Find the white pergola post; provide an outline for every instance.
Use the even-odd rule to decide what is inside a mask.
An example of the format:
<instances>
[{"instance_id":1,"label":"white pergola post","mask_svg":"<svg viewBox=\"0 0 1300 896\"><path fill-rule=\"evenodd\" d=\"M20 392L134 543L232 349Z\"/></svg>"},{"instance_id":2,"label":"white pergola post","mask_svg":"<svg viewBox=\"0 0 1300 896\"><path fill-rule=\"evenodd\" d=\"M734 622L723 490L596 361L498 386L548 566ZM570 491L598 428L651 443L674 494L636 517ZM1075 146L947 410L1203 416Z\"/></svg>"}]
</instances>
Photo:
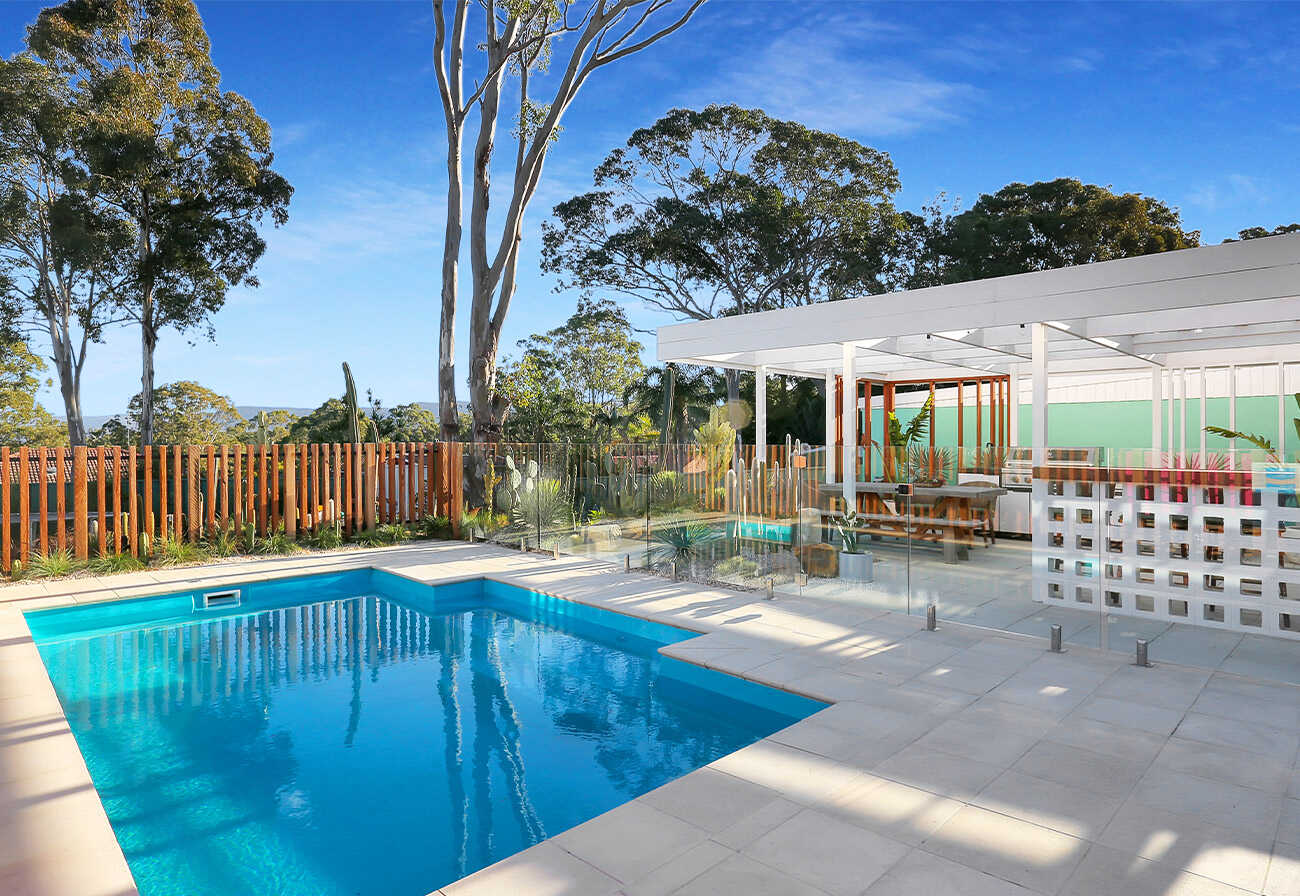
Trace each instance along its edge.
<instances>
[{"instance_id":1,"label":"white pergola post","mask_svg":"<svg viewBox=\"0 0 1300 896\"><path fill-rule=\"evenodd\" d=\"M1045 449L1048 443L1048 328L1044 323L1033 323L1031 336L1032 418L1031 444L1034 465L1042 465L1046 459Z\"/></svg>"},{"instance_id":2,"label":"white pergola post","mask_svg":"<svg viewBox=\"0 0 1300 896\"><path fill-rule=\"evenodd\" d=\"M1152 448L1157 463L1163 448L1162 416L1163 392L1163 369L1153 365L1151 369L1151 400Z\"/></svg>"},{"instance_id":3,"label":"white pergola post","mask_svg":"<svg viewBox=\"0 0 1300 896\"><path fill-rule=\"evenodd\" d=\"M1008 396L1010 416L1009 429L1009 446L1016 447L1020 446L1019 431L1019 402L1020 398L1019 375L1019 365L1014 364L1009 367L1009 377Z\"/></svg>"},{"instance_id":4,"label":"white pergola post","mask_svg":"<svg viewBox=\"0 0 1300 896\"><path fill-rule=\"evenodd\" d=\"M843 494L846 505L846 511L856 510L856 447L857 425L856 376L855 368L856 350L856 343L843 343L842 347L843 407L842 411L843 429Z\"/></svg>"},{"instance_id":5,"label":"white pergola post","mask_svg":"<svg viewBox=\"0 0 1300 896\"><path fill-rule=\"evenodd\" d=\"M1278 391L1278 431L1277 452L1280 460L1285 460L1287 437L1286 431L1285 374L1285 362L1278 362L1277 367Z\"/></svg>"},{"instance_id":6,"label":"white pergola post","mask_svg":"<svg viewBox=\"0 0 1300 896\"><path fill-rule=\"evenodd\" d=\"M758 365L755 369L755 462L765 462L767 449L767 411L766 388L767 369L765 365Z\"/></svg>"},{"instance_id":7,"label":"white pergola post","mask_svg":"<svg viewBox=\"0 0 1300 896\"><path fill-rule=\"evenodd\" d=\"M824 440L825 454L825 480L828 484L835 483L835 468L833 456L835 439L835 376L834 371L828 369L825 374L825 433Z\"/></svg>"},{"instance_id":8,"label":"white pergola post","mask_svg":"<svg viewBox=\"0 0 1300 896\"><path fill-rule=\"evenodd\" d=\"M1228 429L1236 431L1236 365L1230 365L1228 369ZM1237 442L1234 437L1229 443L1230 456L1232 457L1232 468L1236 470L1236 456Z\"/></svg>"},{"instance_id":9,"label":"white pergola post","mask_svg":"<svg viewBox=\"0 0 1300 896\"><path fill-rule=\"evenodd\" d=\"M1187 465L1187 402L1188 398L1187 379L1187 368L1183 367L1179 369L1178 377L1179 381L1180 404L1179 413L1179 437L1178 441L1179 447L1180 461L1183 465Z\"/></svg>"},{"instance_id":10,"label":"white pergola post","mask_svg":"<svg viewBox=\"0 0 1300 896\"><path fill-rule=\"evenodd\" d=\"M1204 465L1207 451L1207 434L1205 428L1207 424L1207 401L1208 385L1206 369L1203 365L1200 369L1200 440L1199 449L1202 463Z\"/></svg>"}]
</instances>

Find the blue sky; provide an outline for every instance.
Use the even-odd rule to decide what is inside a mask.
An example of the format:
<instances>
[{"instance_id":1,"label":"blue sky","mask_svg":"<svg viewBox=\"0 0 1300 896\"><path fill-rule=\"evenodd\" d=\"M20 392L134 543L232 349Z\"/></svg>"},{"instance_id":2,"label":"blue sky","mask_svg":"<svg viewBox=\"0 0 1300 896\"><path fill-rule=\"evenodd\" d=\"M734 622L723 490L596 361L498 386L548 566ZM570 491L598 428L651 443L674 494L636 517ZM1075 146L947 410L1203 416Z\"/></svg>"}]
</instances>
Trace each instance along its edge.
<instances>
[{"instance_id":1,"label":"blue sky","mask_svg":"<svg viewBox=\"0 0 1300 896\"><path fill-rule=\"evenodd\" d=\"M559 293L535 263L540 225L556 202L590 187L591 170L610 149L672 107L734 101L857 139L891 154L901 174L900 207L916 208L942 191L966 204L1008 182L1067 176L1157 196L1181 208L1185 223L1215 243L1244 227L1300 220L1300 4L1049 4L773 2L711 0L686 28L648 51L596 73L569 112L527 220L519 293L512 308L504 345L563 320L577 297ZM158 382L193 378L247 405L313 406L342 391L339 361L349 360L361 388L372 388L387 403L435 399L438 279L445 188L441 115L431 63L432 26L427 2L199 2L225 86L249 97L273 128L277 167L296 188L288 226L270 233L257 290L238 290L215 320L216 341L165 333L157 357ZM91 415L118 412L138 389L138 336L124 329L95 349L87 365L83 404ZM14 53L42 3L0 2L0 52ZM668 318L632 308L637 325L653 328ZM464 326L460 326L458 374L464 379ZM52 411L62 410L53 389L44 398Z\"/></svg>"}]
</instances>

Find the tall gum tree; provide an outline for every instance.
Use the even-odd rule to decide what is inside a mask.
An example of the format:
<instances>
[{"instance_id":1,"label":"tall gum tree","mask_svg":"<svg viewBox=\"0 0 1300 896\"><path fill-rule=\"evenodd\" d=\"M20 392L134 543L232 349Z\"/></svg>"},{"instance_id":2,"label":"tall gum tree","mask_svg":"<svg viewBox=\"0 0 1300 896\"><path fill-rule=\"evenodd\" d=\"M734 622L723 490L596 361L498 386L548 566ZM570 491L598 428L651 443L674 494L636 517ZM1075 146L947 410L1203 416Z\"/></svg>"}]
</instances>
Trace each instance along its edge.
<instances>
[{"instance_id":1,"label":"tall gum tree","mask_svg":"<svg viewBox=\"0 0 1300 896\"><path fill-rule=\"evenodd\" d=\"M86 99L88 117L81 149L101 201L129 220L136 240L129 267L129 285L119 305L140 327L142 363L139 435L142 444L153 443L154 356L160 332L168 327L183 332L208 325L233 286L257 286L252 270L266 249L258 227L268 214L277 226L285 222L292 187L272 169L271 129L243 96L221 89L219 73L210 59L210 42L192 0L73 0L42 12L27 36L31 51L61 72Z\"/></svg>"},{"instance_id":2,"label":"tall gum tree","mask_svg":"<svg viewBox=\"0 0 1300 896\"><path fill-rule=\"evenodd\" d=\"M81 380L90 345L101 340L105 328L126 319L116 302L127 279L123 262L132 247L128 223L97 200L94 182L76 151L85 124L85 109L78 105L79 96L58 73L29 55L21 54L0 62L0 303L22 336L47 338L63 402L70 444L86 445L87 435L81 404Z\"/></svg>"},{"instance_id":3,"label":"tall gum tree","mask_svg":"<svg viewBox=\"0 0 1300 896\"><path fill-rule=\"evenodd\" d=\"M498 440L509 403L496 390L497 359L501 333L515 289L524 214L537 189L546 157L559 132L560 122L582 86L596 70L644 49L684 26L705 0L433 0L435 32L433 55L446 127L448 192L441 293L439 348L439 393L440 421L444 438L458 435L454 348L454 330L458 299L459 262L462 249L465 181L463 146L471 111L479 112L469 182L470 201L469 254L471 301L469 325L469 387L474 440ZM489 232L492 163L506 80L517 79L518 103L515 113L515 155L508 199L500 223ZM481 61L475 88L465 92L465 44L471 25L471 10L482 35L475 41ZM545 102L534 98L532 79L548 72Z\"/></svg>"},{"instance_id":4,"label":"tall gum tree","mask_svg":"<svg viewBox=\"0 0 1300 896\"><path fill-rule=\"evenodd\" d=\"M889 155L849 139L734 105L711 105L701 110L676 109L631 135L625 146L614 149L594 172L594 190L561 203L543 226L543 270L559 275L561 289L620 294L682 319L707 319L886 291L902 220L891 202L900 182ZM727 371L728 398L734 402L740 397L736 371Z\"/></svg>"}]
</instances>

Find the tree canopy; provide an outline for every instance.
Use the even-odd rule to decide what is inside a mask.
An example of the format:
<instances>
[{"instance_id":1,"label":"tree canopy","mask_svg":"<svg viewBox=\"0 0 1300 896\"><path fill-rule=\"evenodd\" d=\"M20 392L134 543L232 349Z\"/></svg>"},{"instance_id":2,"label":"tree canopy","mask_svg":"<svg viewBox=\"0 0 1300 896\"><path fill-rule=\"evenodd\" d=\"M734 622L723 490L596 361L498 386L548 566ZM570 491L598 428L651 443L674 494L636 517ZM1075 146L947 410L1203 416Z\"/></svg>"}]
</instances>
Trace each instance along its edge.
<instances>
[{"instance_id":1,"label":"tree canopy","mask_svg":"<svg viewBox=\"0 0 1300 896\"><path fill-rule=\"evenodd\" d=\"M136 236L121 306L140 326L142 345L140 439L147 445L158 434L153 424L153 356L160 331L169 327L183 332L203 325L224 302L230 287L258 285L252 271L266 248L258 228L266 215L277 225L285 222L292 187L271 168L270 128L243 96L221 89L219 73L211 61L209 40L192 0L72 0L41 12L27 39L33 53L65 78L73 90L88 98L80 150L102 202L129 222Z\"/></svg>"},{"instance_id":2,"label":"tree canopy","mask_svg":"<svg viewBox=\"0 0 1300 896\"><path fill-rule=\"evenodd\" d=\"M1251 227L1239 231L1237 240L1246 240L1295 233L1300 233L1300 223L1283 224L1270 229L1260 226ZM1224 242L1231 242L1236 240L1229 239Z\"/></svg>"},{"instance_id":3,"label":"tree canopy","mask_svg":"<svg viewBox=\"0 0 1300 896\"><path fill-rule=\"evenodd\" d=\"M73 88L61 74L26 53L0 62L0 312L18 332L49 340L72 444L85 444L86 436L80 400L81 378L90 345L101 340L105 328L124 319L116 303L127 280L125 260L132 248L131 232L124 217L102 203L81 151L89 113L89 97Z\"/></svg>"},{"instance_id":4,"label":"tree canopy","mask_svg":"<svg viewBox=\"0 0 1300 896\"><path fill-rule=\"evenodd\" d=\"M37 402L35 395L42 385L45 364L23 341L13 338L0 340L0 445L28 445L45 446L68 444L66 426Z\"/></svg>"},{"instance_id":5,"label":"tree canopy","mask_svg":"<svg viewBox=\"0 0 1300 896\"><path fill-rule=\"evenodd\" d=\"M163 445L218 444L242 441L248 423L229 398L192 381L178 381L155 388L154 395L156 442ZM99 444L132 444L139 439L144 400L138 392L129 402L127 414L113 418L91 436L91 442Z\"/></svg>"},{"instance_id":6,"label":"tree canopy","mask_svg":"<svg viewBox=\"0 0 1300 896\"><path fill-rule=\"evenodd\" d=\"M1009 184L995 193L982 195L968 211L919 229L930 242L927 254L936 261L938 282L956 282L1070 266L1199 246L1199 231L1184 231L1178 210L1157 199L1136 193L1115 194L1110 189L1066 177L1046 182Z\"/></svg>"},{"instance_id":7,"label":"tree canopy","mask_svg":"<svg viewBox=\"0 0 1300 896\"><path fill-rule=\"evenodd\" d=\"M891 201L899 187L898 174L888 155L849 139L733 105L711 105L702 110L675 109L649 127L636 130L624 146L613 150L595 171L594 189L555 206L554 221L544 224L543 269L559 275L560 287L620 293L678 317L703 319L883 291L901 220Z\"/></svg>"},{"instance_id":8,"label":"tree canopy","mask_svg":"<svg viewBox=\"0 0 1300 896\"><path fill-rule=\"evenodd\" d=\"M506 419L507 437L543 441L565 438L599 440L625 430L629 421L624 404L624 395L642 374L641 345L635 338L624 310L612 301L583 299L574 313L560 326L518 342L520 358L502 364L500 391L510 403L511 413Z\"/></svg>"}]
</instances>

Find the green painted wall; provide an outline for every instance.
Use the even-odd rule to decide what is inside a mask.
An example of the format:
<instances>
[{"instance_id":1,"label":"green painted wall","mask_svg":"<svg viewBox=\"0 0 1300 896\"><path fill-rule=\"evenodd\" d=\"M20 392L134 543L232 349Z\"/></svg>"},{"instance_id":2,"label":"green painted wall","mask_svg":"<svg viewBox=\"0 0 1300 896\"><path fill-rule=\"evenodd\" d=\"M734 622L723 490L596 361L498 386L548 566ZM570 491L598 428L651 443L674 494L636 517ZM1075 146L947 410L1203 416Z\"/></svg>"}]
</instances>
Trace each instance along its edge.
<instances>
[{"instance_id":1,"label":"green painted wall","mask_svg":"<svg viewBox=\"0 0 1300 896\"><path fill-rule=\"evenodd\" d=\"M1112 449L1149 448L1153 442L1149 401L1118 401L1111 402L1073 403L1052 405L1049 416L1049 442L1050 446L1073 447L1097 446ZM1278 444L1277 398L1269 395L1237 398L1237 430L1261 435ZM936 410L936 445L952 446L957 444L957 416L955 407L941 407ZM1187 401L1187 452L1200 452L1200 399ZM1228 398L1209 398L1207 402L1207 417L1211 424L1228 426ZM1032 407L1026 403L1018 407L1021 444L1028 445L1032 424ZM974 411L968 407L964 412L965 444L973 448L976 444ZM872 413L872 437L879 443L884 417L878 402ZM1207 451L1222 451L1228 449L1228 440L1207 433ZM1288 454L1300 447L1294 429L1289 429L1287 441ZM1300 411L1287 395L1286 415L1287 425ZM899 420L906 426L919 409L900 409ZM1175 405L1175 446L1179 422L1179 407ZM1162 406L1162 420L1167 420L1168 401ZM988 420L986 415L984 441L988 441ZM1239 443L1237 448L1246 449L1247 445Z\"/></svg>"}]
</instances>

